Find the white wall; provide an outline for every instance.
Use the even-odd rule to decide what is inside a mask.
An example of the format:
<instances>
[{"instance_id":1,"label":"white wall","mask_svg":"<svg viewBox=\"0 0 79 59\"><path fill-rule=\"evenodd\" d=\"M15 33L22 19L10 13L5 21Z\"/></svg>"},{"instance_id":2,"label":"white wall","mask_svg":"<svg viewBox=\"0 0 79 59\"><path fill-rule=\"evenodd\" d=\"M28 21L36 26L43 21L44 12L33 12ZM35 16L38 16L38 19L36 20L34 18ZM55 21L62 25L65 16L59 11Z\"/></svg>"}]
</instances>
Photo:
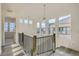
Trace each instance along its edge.
<instances>
[{"instance_id":1,"label":"white wall","mask_svg":"<svg viewBox=\"0 0 79 59\"><path fill-rule=\"evenodd\" d=\"M79 22L79 5L76 5L75 9L72 16L73 16L72 21L72 25L71 23L72 27L72 39L73 39L71 47L74 48L74 49L79 51L79 26L78 28Z\"/></svg>"},{"instance_id":2,"label":"white wall","mask_svg":"<svg viewBox=\"0 0 79 59\"><path fill-rule=\"evenodd\" d=\"M1 2L0 4L0 55L1 53L1 44L2 43L1 40L2 42L1 38L2 40L1 32L2 34L1 29L1 19L2 21L1 16Z\"/></svg>"},{"instance_id":3,"label":"white wall","mask_svg":"<svg viewBox=\"0 0 79 59\"><path fill-rule=\"evenodd\" d=\"M5 17L6 16L15 17L16 19L16 24L17 22L16 26L17 24L16 28L17 26L16 31L16 39L17 37L16 41L18 42L18 39L17 41L18 38L18 34L17 36L18 32L25 32L26 34L33 35L36 33L36 22L41 21L42 21L43 15L43 10L44 12L43 8L43 4L3 4L3 16ZM72 19L71 17L71 22L72 26L71 24L72 32L71 39L69 40L65 40L67 39L63 40L62 38L62 40L58 38L57 38L56 42L57 40L57 46L61 46L62 45L67 47L70 48L74 49L79 51L79 45L78 47L79 43L79 26L78 28L79 22L79 15L78 17L79 13L79 4L47 4L46 11L46 17L47 19L52 18L58 18L58 17L66 15L71 14ZM27 25L19 24L19 19L22 18L27 18L28 16L33 20L33 24L31 25ZM14 12L8 12L5 10L9 9L13 11Z\"/></svg>"},{"instance_id":4,"label":"white wall","mask_svg":"<svg viewBox=\"0 0 79 59\"><path fill-rule=\"evenodd\" d=\"M79 15L79 11L78 10L79 10L79 5L78 4L71 7L69 9L71 9L69 11L66 11L66 12L69 12L71 14L71 31L73 32L71 33L71 38L69 38L66 35L65 37L58 38L58 40L57 40L57 46L61 46L61 45L79 51L79 46L78 46L79 45L79 28L78 28L78 25L79 25L79 20L78 19L79 19L79 16L78 15ZM64 38L62 39L62 38ZM68 38L68 39L67 38Z\"/></svg>"}]
</instances>

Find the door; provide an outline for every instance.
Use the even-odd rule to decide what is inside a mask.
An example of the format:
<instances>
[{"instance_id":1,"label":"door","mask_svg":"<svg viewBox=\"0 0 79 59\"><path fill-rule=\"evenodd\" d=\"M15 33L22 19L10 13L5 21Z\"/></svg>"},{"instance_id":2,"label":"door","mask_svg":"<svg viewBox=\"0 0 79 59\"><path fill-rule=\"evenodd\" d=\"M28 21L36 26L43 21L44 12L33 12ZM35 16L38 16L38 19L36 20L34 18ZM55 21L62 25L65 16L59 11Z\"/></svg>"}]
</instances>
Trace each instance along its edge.
<instances>
[{"instance_id":1,"label":"door","mask_svg":"<svg viewBox=\"0 0 79 59\"><path fill-rule=\"evenodd\" d=\"M16 19L14 18L6 17L5 20L4 24L4 28L5 40L5 41L6 46L7 44L11 44L15 43L15 36L16 30L15 32L16 26Z\"/></svg>"}]
</instances>

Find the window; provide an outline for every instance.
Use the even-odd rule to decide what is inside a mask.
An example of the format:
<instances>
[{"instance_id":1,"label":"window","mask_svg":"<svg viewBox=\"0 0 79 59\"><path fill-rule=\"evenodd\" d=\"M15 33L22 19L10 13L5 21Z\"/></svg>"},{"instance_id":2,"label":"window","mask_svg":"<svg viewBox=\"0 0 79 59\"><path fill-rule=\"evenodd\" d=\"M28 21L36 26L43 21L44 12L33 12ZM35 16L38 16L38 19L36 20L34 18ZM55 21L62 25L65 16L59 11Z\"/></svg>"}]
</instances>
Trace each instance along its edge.
<instances>
[{"instance_id":1,"label":"window","mask_svg":"<svg viewBox=\"0 0 79 59\"><path fill-rule=\"evenodd\" d=\"M23 23L23 19L20 19L19 22L22 23Z\"/></svg>"},{"instance_id":2,"label":"window","mask_svg":"<svg viewBox=\"0 0 79 59\"><path fill-rule=\"evenodd\" d=\"M10 32L14 32L15 28L15 23L10 23Z\"/></svg>"},{"instance_id":3,"label":"window","mask_svg":"<svg viewBox=\"0 0 79 59\"><path fill-rule=\"evenodd\" d=\"M47 25L48 23L48 33L51 34L55 33L55 28L50 26L55 25L56 20L54 19L49 19Z\"/></svg>"},{"instance_id":4,"label":"window","mask_svg":"<svg viewBox=\"0 0 79 59\"><path fill-rule=\"evenodd\" d=\"M64 27L59 27L59 34L62 34L63 28Z\"/></svg>"},{"instance_id":5,"label":"window","mask_svg":"<svg viewBox=\"0 0 79 59\"><path fill-rule=\"evenodd\" d=\"M40 22L42 23L38 22L37 23L37 33L40 33L45 34L46 25L45 22Z\"/></svg>"},{"instance_id":6,"label":"window","mask_svg":"<svg viewBox=\"0 0 79 59\"><path fill-rule=\"evenodd\" d=\"M22 24L32 24L32 20L25 19L21 19L18 21Z\"/></svg>"},{"instance_id":7,"label":"window","mask_svg":"<svg viewBox=\"0 0 79 59\"><path fill-rule=\"evenodd\" d=\"M37 22L37 28L40 28L40 24L41 23Z\"/></svg>"},{"instance_id":8,"label":"window","mask_svg":"<svg viewBox=\"0 0 79 59\"><path fill-rule=\"evenodd\" d=\"M59 27L59 31L58 29L59 33L59 34L70 35L71 34L71 30L70 27Z\"/></svg>"},{"instance_id":9,"label":"window","mask_svg":"<svg viewBox=\"0 0 79 59\"><path fill-rule=\"evenodd\" d=\"M71 21L71 15L69 15L65 16L59 17L59 23L70 23Z\"/></svg>"},{"instance_id":10,"label":"window","mask_svg":"<svg viewBox=\"0 0 79 59\"><path fill-rule=\"evenodd\" d=\"M53 28L53 33L55 33L55 28Z\"/></svg>"},{"instance_id":11,"label":"window","mask_svg":"<svg viewBox=\"0 0 79 59\"><path fill-rule=\"evenodd\" d=\"M67 15L65 16L59 17L58 21L59 19L59 34L61 34L70 35L71 33L71 15Z\"/></svg>"},{"instance_id":12,"label":"window","mask_svg":"<svg viewBox=\"0 0 79 59\"><path fill-rule=\"evenodd\" d=\"M67 34L71 35L71 28L69 26L67 29Z\"/></svg>"},{"instance_id":13,"label":"window","mask_svg":"<svg viewBox=\"0 0 79 59\"><path fill-rule=\"evenodd\" d=\"M59 34L68 34L65 32L67 32L66 28L67 29L66 27L59 27Z\"/></svg>"},{"instance_id":14,"label":"window","mask_svg":"<svg viewBox=\"0 0 79 59\"><path fill-rule=\"evenodd\" d=\"M4 31L7 32L9 31L8 23L6 22L4 25Z\"/></svg>"},{"instance_id":15,"label":"window","mask_svg":"<svg viewBox=\"0 0 79 59\"><path fill-rule=\"evenodd\" d=\"M50 24L55 23L55 19L49 19L48 22Z\"/></svg>"},{"instance_id":16,"label":"window","mask_svg":"<svg viewBox=\"0 0 79 59\"><path fill-rule=\"evenodd\" d=\"M40 33L40 28L41 30L40 26L40 22L37 22L37 33Z\"/></svg>"},{"instance_id":17,"label":"window","mask_svg":"<svg viewBox=\"0 0 79 59\"><path fill-rule=\"evenodd\" d=\"M15 23L7 23L7 21L4 25L4 31L7 32L14 32L15 28Z\"/></svg>"},{"instance_id":18,"label":"window","mask_svg":"<svg viewBox=\"0 0 79 59\"><path fill-rule=\"evenodd\" d=\"M46 25L45 22L42 22L41 25L41 33L45 34Z\"/></svg>"},{"instance_id":19,"label":"window","mask_svg":"<svg viewBox=\"0 0 79 59\"><path fill-rule=\"evenodd\" d=\"M45 28L45 23L43 21L41 24L41 28Z\"/></svg>"},{"instance_id":20,"label":"window","mask_svg":"<svg viewBox=\"0 0 79 59\"><path fill-rule=\"evenodd\" d=\"M32 20L29 20L29 24L32 24Z\"/></svg>"},{"instance_id":21,"label":"window","mask_svg":"<svg viewBox=\"0 0 79 59\"><path fill-rule=\"evenodd\" d=\"M25 19L24 22L24 24L28 24L28 20Z\"/></svg>"},{"instance_id":22,"label":"window","mask_svg":"<svg viewBox=\"0 0 79 59\"><path fill-rule=\"evenodd\" d=\"M48 33L51 34L55 33L55 27L50 27L50 29L48 29Z\"/></svg>"}]
</instances>

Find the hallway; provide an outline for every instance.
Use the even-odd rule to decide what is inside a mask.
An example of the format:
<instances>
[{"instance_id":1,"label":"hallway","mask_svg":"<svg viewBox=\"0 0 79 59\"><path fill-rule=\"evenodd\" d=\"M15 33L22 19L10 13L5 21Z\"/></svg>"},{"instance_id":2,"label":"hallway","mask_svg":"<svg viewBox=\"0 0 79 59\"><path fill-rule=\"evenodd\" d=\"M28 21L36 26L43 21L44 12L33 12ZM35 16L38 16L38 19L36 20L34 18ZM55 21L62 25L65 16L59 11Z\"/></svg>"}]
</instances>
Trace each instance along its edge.
<instances>
[{"instance_id":1,"label":"hallway","mask_svg":"<svg viewBox=\"0 0 79 59\"><path fill-rule=\"evenodd\" d=\"M79 56L79 26L78 28L79 22L79 4L71 3L72 4L68 3L66 4L56 3L57 4L49 3L40 3L42 4L38 3L37 4L33 3L35 4L27 3L29 4L25 3L0 3L0 14L1 12L0 19L0 55L3 56Z\"/></svg>"}]
</instances>

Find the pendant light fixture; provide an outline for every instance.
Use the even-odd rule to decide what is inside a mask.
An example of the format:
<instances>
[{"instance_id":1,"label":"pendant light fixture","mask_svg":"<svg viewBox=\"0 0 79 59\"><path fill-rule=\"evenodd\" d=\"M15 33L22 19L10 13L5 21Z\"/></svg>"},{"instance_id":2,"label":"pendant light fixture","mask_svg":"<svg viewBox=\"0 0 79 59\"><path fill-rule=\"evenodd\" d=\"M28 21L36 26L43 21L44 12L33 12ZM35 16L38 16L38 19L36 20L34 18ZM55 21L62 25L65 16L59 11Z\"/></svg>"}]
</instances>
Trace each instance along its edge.
<instances>
[{"instance_id":1,"label":"pendant light fixture","mask_svg":"<svg viewBox=\"0 0 79 59\"><path fill-rule=\"evenodd\" d=\"M44 14L43 15L43 19L41 25L42 28L45 28L46 26L46 4L43 5L44 11L43 9Z\"/></svg>"},{"instance_id":2,"label":"pendant light fixture","mask_svg":"<svg viewBox=\"0 0 79 59\"><path fill-rule=\"evenodd\" d=\"M28 17L28 24L32 24L32 20L29 19L29 15Z\"/></svg>"},{"instance_id":3,"label":"pendant light fixture","mask_svg":"<svg viewBox=\"0 0 79 59\"><path fill-rule=\"evenodd\" d=\"M44 11L42 12L44 12L43 16L43 20L47 19L46 18L46 4L44 4L43 7L44 7Z\"/></svg>"}]
</instances>

